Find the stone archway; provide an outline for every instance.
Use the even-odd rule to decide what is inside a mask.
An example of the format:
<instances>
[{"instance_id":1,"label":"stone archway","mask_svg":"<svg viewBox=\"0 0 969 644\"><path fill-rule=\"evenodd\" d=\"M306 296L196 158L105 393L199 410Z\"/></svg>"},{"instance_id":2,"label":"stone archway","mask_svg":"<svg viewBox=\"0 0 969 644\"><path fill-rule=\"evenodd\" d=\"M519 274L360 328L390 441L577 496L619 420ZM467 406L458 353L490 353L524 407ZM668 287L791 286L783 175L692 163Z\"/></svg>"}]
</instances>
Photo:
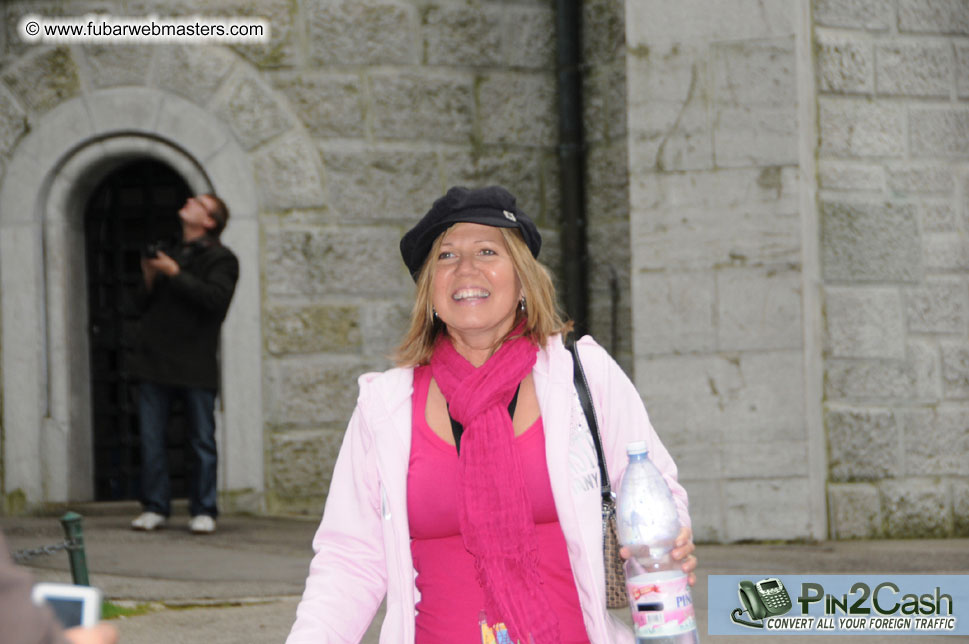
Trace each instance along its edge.
<instances>
[{"instance_id":1,"label":"stone archway","mask_svg":"<svg viewBox=\"0 0 969 644\"><path fill-rule=\"evenodd\" d=\"M122 88L95 92L63 102L41 117L12 155L0 192L0 296L2 300L2 352L5 491L25 504L92 499L91 424L85 301L83 231L79 214L92 188L112 169L131 159L148 157L163 161L180 173L195 192L214 191L224 197L233 215L223 240L238 254L242 269L231 311L223 328L224 355L223 364L219 489L235 498L235 506L261 510L264 486L261 375L258 201L255 174L248 157L220 119L192 102L168 92L146 88Z\"/></svg>"}]
</instances>

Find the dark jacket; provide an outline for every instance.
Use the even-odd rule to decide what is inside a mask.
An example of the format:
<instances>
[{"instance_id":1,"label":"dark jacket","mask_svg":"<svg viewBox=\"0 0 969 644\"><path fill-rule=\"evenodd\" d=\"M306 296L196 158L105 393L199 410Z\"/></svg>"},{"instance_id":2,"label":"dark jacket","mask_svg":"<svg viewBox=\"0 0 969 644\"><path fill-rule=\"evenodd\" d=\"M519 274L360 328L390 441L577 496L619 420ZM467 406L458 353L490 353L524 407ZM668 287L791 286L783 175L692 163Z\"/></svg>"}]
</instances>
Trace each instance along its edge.
<instances>
[{"instance_id":1,"label":"dark jacket","mask_svg":"<svg viewBox=\"0 0 969 644\"><path fill-rule=\"evenodd\" d=\"M220 328L229 307L239 272L238 260L233 252L213 238L206 237L189 243L182 243L169 254L180 265L180 273L171 278L158 273L150 292L143 288L140 299L143 308L135 343L132 374L142 379L162 384L217 389L219 380L217 357Z\"/></svg>"}]
</instances>

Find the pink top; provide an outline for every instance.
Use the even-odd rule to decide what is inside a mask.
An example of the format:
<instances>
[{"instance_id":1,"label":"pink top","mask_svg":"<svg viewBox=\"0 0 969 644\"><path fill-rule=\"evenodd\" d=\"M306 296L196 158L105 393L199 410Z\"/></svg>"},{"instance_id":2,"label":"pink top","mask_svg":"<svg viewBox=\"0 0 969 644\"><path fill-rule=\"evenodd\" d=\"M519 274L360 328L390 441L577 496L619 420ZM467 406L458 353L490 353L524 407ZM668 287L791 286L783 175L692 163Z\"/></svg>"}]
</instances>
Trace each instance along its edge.
<instances>
[{"instance_id":1,"label":"pink top","mask_svg":"<svg viewBox=\"0 0 969 644\"><path fill-rule=\"evenodd\" d=\"M483 592L476 581L473 556L465 549L460 531L457 502L458 460L456 449L436 435L426 422L425 411L431 376L430 367L422 366L414 370L413 409L413 430L407 482L407 502L411 539L411 551L417 575L416 584L421 598L416 607L416 644L475 644L481 641L478 614L484 607ZM587 644L588 640L564 537L558 521L546 461L543 423L541 417L516 439L536 528L540 560L539 571L543 577L550 602L557 612L563 644Z\"/></svg>"}]
</instances>

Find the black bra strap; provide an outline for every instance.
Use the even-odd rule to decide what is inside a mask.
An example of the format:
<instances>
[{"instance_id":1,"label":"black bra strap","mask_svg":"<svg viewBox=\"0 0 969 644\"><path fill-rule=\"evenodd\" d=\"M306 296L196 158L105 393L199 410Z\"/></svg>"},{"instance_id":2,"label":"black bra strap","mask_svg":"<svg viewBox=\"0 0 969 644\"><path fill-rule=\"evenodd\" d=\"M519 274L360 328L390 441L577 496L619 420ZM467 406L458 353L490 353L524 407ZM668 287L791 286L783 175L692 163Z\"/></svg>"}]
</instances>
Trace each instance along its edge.
<instances>
[{"instance_id":1,"label":"black bra strap","mask_svg":"<svg viewBox=\"0 0 969 644\"><path fill-rule=\"evenodd\" d=\"M450 422L457 452L460 453L460 442L463 431L463 426L454 419L449 413ZM508 407L509 417L513 419L521 384L520 383Z\"/></svg>"}]
</instances>

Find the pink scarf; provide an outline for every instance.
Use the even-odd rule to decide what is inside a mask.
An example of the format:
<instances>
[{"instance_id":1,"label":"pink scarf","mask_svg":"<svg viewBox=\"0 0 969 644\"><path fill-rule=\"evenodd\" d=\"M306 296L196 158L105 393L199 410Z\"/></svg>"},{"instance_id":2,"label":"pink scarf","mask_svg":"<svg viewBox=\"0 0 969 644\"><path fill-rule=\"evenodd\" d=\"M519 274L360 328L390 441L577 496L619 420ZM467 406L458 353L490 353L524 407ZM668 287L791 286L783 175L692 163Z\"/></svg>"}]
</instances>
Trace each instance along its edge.
<instances>
[{"instance_id":1,"label":"pink scarf","mask_svg":"<svg viewBox=\"0 0 969 644\"><path fill-rule=\"evenodd\" d=\"M449 337L442 335L438 340L430 362L433 376L448 403L451 416L464 426L460 454L459 518L465 547L474 556L478 580L484 592L489 621L504 621L515 641L527 642L529 632L537 644L557 644L559 640L558 621L546 594L538 568L537 536L518 453L514 445L514 429L507 408L520 382L532 369L536 361L537 346L527 338L521 337L506 341L481 367L475 368L455 350Z\"/></svg>"}]
</instances>

